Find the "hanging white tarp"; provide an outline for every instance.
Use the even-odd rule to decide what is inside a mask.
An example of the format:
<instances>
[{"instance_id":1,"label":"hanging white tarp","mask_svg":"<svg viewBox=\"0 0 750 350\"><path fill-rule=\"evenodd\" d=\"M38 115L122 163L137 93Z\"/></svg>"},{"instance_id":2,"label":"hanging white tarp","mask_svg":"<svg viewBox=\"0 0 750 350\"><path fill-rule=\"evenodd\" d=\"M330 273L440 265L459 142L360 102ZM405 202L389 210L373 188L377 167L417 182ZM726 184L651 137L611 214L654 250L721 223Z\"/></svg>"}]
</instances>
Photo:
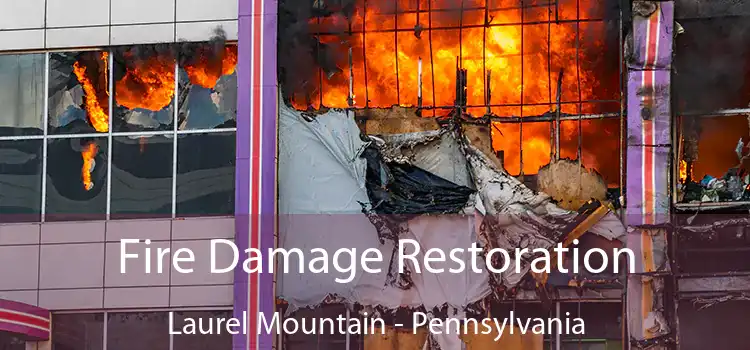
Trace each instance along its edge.
<instances>
[{"instance_id":1,"label":"hanging white tarp","mask_svg":"<svg viewBox=\"0 0 750 350\"><path fill-rule=\"evenodd\" d=\"M370 273L359 270L362 265L356 264L355 278L350 283L336 283L335 278L346 279L348 275L331 268L329 274L301 273L296 259L292 257L287 265L278 264L281 269L288 268L288 272L277 274L278 296L288 301L293 308L318 305L328 297L334 296L343 301L389 308L424 306L428 309L446 305L458 310L487 296L491 290L487 272L477 273L468 268L461 273L411 274L412 286L406 290L391 286L388 282L389 263L393 252L393 241L380 242L376 228L362 212L362 207L371 207L366 185L367 160L360 157L370 143L362 138L352 115L335 110L315 116L306 116L281 104L280 110L279 189L280 235L279 246L286 249L299 248L303 253L319 247L330 254L341 249L356 249L360 253L369 248L377 248L384 258L381 264L370 264L370 268L380 268L382 273ZM518 248L548 248L554 245L578 213L558 208L548 196L531 190L501 169L497 169L487 157L454 132L439 130L419 133L385 136L376 140L383 158L389 161L410 164L454 183L477 191L464 214L472 214L474 207L493 220L493 246L510 250ZM476 233L483 216L451 214L414 216L406 224L402 238L411 238L420 243L422 253L434 247L448 253L454 248L470 248L474 242L484 242ZM609 239L620 239L625 233L623 225L613 213L607 216L589 231ZM510 268L499 280L508 287L514 287L528 271L528 263L520 274Z\"/></svg>"}]
</instances>

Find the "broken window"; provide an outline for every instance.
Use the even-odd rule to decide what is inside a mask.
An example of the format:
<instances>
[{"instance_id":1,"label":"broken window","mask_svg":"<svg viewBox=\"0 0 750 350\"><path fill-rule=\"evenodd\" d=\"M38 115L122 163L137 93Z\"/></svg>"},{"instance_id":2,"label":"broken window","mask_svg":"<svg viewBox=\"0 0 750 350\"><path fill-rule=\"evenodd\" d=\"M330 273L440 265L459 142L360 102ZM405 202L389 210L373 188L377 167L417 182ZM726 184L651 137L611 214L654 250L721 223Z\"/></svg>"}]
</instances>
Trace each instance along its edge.
<instances>
[{"instance_id":1,"label":"broken window","mask_svg":"<svg viewBox=\"0 0 750 350\"><path fill-rule=\"evenodd\" d=\"M234 207L234 174L237 86L236 76L237 46L224 40L218 31L215 39L209 43L193 43L125 46L97 50L16 55L0 55L0 177L0 221L25 221L188 216L193 215L231 215Z\"/></svg>"},{"instance_id":2,"label":"broken window","mask_svg":"<svg viewBox=\"0 0 750 350\"><path fill-rule=\"evenodd\" d=\"M237 87L236 67L237 63L237 46L228 46L221 50L212 50L207 46L203 46L190 55L184 56L180 66L179 91L189 91L182 101L179 113L179 130L188 130L222 128L236 128Z\"/></svg>"},{"instance_id":3,"label":"broken window","mask_svg":"<svg viewBox=\"0 0 750 350\"><path fill-rule=\"evenodd\" d=\"M677 137L675 141L678 145L673 171L676 190L675 200L683 206L697 205L703 203L750 202L750 97L749 70L745 59L750 43L746 18L741 16L710 17L698 13L679 20L685 32L677 36L675 43L675 68L673 72Z\"/></svg>"},{"instance_id":4,"label":"broken window","mask_svg":"<svg viewBox=\"0 0 750 350\"><path fill-rule=\"evenodd\" d=\"M340 2L287 0L280 3L279 52L279 73L285 102L299 110L311 110L326 107L351 108L360 120L379 119L380 131L396 129L405 132L406 125L396 126L406 113L393 113L387 118L374 117L372 110L398 105L410 108L413 116L445 118L488 125L492 138L490 146L504 169L514 176L532 175L525 180L532 188L538 185L536 174L548 164L567 158L577 166L567 175L591 179L582 188L596 188L590 197L602 200L618 198L621 176L621 147L621 50L619 28L619 10L617 6L595 1L472 0L467 2L415 1L371 2L358 0ZM552 196L561 201L568 200L565 194L556 193ZM582 175L581 167L590 170Z\"/></svg>"},{"instance_id":5,"label":"broken window","mask_svg":"<svg viewBox=\"0 0 750 350\"><path fill-rule=\"evenodd\" d=\"M329 297L365 307L382 307L386 313L405 308L424 308L440 317L468 313L486 315L488 303L515 300L538 300L582 293L596 299L621 298L622 287L616 276L531 275L525 271L496 274L484 271L412 277L410 270L399 274L387 262L397 238L417 238L423 249L434 248L445 252L477 243L485 248L548 247L572 234L579 239L586 231L616 245L624 241L625 229L608 204L619 205L622 90L619 9L599 1L385 1L321 1L287 0L279 1L279 79L282 89L279 113L279 245L287 249L317 246L331 253L342 247L377 248L386 257L382 274L365 274L350 284L337 284L324 277L293 272L278 275L278 296L294 307L316 306ZM430 344L445 349L460 348L462 340L453 336L428 336ZM604 290L602 279L612 282Z\"/></svg>"},{"instance_id":6,"label":"broken window","mask_svg":"<svg viewBox=\"0 0 750 350\"><path fill-rule=\"evenodd\" d=\"M173 130L174 108L174 101L177 93L177 97L184 95L176 90L175 68L176 58L170 47L162 45L142 45L122 48L114 50L113 74L114 118L112 122L114 131L167 130Z\"/></svg>"},{"instance_id":7,"label":"broken window","mask_svg":"<svg viewBox=\"0 0 750 350\"><path fill-rule=\"evenodd\" d=\"M49 66L48 133L53 134L78 134L107 133L109 128L109 52L105 51L85 51L83 52L53 53L49 54Z\"/></svg>"}]
</instances>

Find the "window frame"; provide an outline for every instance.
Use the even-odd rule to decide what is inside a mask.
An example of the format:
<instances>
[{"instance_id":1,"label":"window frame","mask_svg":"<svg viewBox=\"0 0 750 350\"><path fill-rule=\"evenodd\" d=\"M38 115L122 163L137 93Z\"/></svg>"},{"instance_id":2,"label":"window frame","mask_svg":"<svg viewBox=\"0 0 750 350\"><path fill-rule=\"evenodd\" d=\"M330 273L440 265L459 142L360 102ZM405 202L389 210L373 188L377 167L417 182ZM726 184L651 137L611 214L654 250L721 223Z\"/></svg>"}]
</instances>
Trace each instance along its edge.
<instances>
[{"instance_id":1,"label":"window frame","mask_svg":"<svg viewBox=\"0 0 750 350\"><path fill-rule=\"evenodd\" d=\"M181 109L178 98L174 98L172 130L113 132L114 93L114 53L115 47L96 47L98 48L35 51L25 52L2 52L0 55L33 55L44 54L44 78L43 88L44 94L43 105L42 134L34 135L0 136L0 141L31 140L42 140L42 155L41 204L39 222L48 222L47 203L48 141L55 139L76 139L87 138L106 139L107 146L106 205L105 213L100 217L105 220L118 220L118 218L112 218L111 194L112 166L112 147L113 137L124 136L164 136L172 139L172 162L171 215L162 217L172 219L185 216L177 214L177 195L178 137L182 135L218 133L231 134L236 138L237 127L230 127L199 129L179 129L178 117ZM86 51L107 52L108 80L108 117L109 127L107 133L56 134L50 133L48 124L50 120L49 111L50 63L50 55L59 52L88 52ZM175 76L174 80L175 96L179 94L180 69L179 60L175 60L174 67ZM227 41L226 46L237 46L237 41ZM234 213L228 215L224 214L211 216L230 216Z\"/></svg>"},{"instance_id":2,"label":"window frame","mask_svg":"<svg viewBox=\"0 0 750 350\"><path fill-rule=\"evenodd\" d=\"M93 315L102 315L102 321L103 332L102 336L102 350L107 350L108 331L108 327L107 327L110 314L144 313L158 313L181 312L199 312L203 311L216 312L226 312L233 313L233 307L189 307L187 308L164 308L144 309L140 308L126 309L98 310L94 311L90 310L84 311L66 311L56 312L52 315L74 315L78 314ZM175 334L169 333L169 350L174 350L174 338ZM53 316L53 330L55 326Z\"/></svg>"}]
</instances>

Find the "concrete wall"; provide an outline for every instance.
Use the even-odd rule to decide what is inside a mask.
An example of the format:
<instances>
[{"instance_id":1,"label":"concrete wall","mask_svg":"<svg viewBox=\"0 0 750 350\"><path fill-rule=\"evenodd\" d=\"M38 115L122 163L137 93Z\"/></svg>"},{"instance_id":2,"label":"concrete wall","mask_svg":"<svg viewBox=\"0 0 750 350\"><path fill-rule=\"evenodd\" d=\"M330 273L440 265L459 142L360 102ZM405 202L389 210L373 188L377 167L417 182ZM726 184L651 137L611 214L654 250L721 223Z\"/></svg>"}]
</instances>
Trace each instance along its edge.
<instances>
[{"instance_id":1,"label":"concrete wall","mask_svg":"<svg viewBox=\"0 0 750 350\"><path fill-rule=\"evenodd\" d=\"M54 310L117 308L187 307L232 306L233 273L211 274L209 260L210 239L221 238L232 240L234 236L234 217L94 222L78 222L0 225L0 299L14 300ZM169 260L165 260L164 274L145 273L143 260L129 260L126 274L120 274L120 240L124 238L151 239L152 253L159 247L171 247L172 252L183 247L190 248L196 255L195 271L190 274L181 274L173 270ZM224 254L216 264L231 263L231 254ZM139 251L142 256L143 251L134 247L133 252Z\"/></svg>"},{"instance_id":2,"label":"concrete wall","mask_svg":"<svg viewBox=\"0 0 750 350\"><path fill-rule=\"evenodd\" d=\"M25 0L21 1L3 1L0 17L0 50L16 50L99 46L180 41L199 41L209 39L215 27L220 26L226 31L229 40L237 40L238 7L237 0Z\"/></svg>"}]
</instances>

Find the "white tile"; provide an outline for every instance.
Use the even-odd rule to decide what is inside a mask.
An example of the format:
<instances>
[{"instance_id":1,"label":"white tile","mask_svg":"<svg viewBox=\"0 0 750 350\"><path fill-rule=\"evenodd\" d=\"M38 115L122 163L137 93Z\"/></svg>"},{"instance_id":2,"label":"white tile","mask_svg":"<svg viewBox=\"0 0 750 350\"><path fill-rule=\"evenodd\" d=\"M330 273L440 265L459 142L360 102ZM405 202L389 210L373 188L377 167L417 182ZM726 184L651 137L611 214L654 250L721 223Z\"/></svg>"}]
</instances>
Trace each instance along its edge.
<instances>
[{"instance_id":1,"label":"white tile","mask_svg":"<svg viewBox=\"0 0 750 350\"><path fill-rule=\"evenodd\" d=\"M44 48L44 29L36 29L34 30L24 30L0 31L0 50L13 50L36 49L40 49Z\"/></svg>"},{"instance_id":2,"label":"white tile","mask_svg":"<svg viewBox=\"0 0 750 350\"><path fill-rule=\"evenodd\" d=\"M37 291L36 290L32 291L0 291L0 299L9 301L13 301L35 306L37 305Z\"/></svg>"},{"instance_id":3,"label":"white tile","mask_svg":"<svg viewBox=\"0 0 750 350\"><path fill-rule=\"evenodd\" d=\"M86 26L109 25L109 1L97 0L47 0L47 28L60 27Z\"/></svg>"},{"instance_id":4,"label":"white tile","mask_svg":"<svg viewBox=\"0 0 750 350\"><path fill-rule=\"evenodd\" d=\"M172 223L172 238L176 240L186 240L205 239L224 238L229 239L235 237L234 226L234 217L220 217L216 218L208 217L197 218L175 219Z\"/></svg>"},{"instance_id":5,"label":"white tile","mask_svg":"<svg viewBox=\"0 0 750 350\"><path fill-rule=\"evenodd\" d=\"M175 4L174 0L111 0L112 13L111 18L112 24L128 24L151 23L174 22L174 8Z\"/></svg>"},{"instance_id":6,"label":"white tile","mask_svg":"<svg viewBox=\"0 0 750 350\"><path fill-rule=\"evenodd\" d=\"M170 299L171 307L195 307L218 306L233 306L233 285L221 285L219 286L201 286L179 287L171 287L171 297Z\"/></svg>"},{"instance_id":7,"label":"white tile","mask_svg":"<svg viewBox=\"0 0 750 350\"><path fill-rule=\"evenodd\" d=\"M11 29L44 28L44 8L45 0L24 0L22 1L2 1L2 11L0 11L0 30Z\"/></svg>"},{"instance_id":8,"label":"white tile","mask_svg":"<svg viewBox=\"0 0 750 350\"><path fill-rule=\"evenodd\" d=\"M47 48L84 47L105 46L109 44L109 26L99 26L97 27L63 28L55 29L47 29L46 42Z\"/></svg>"},{"instance_id":9,"label":"white tile","mask_svg":"<svg viewBox=\"0 0 750 350\"><path fill-rule=\"evenodd\" d=\"M37 244L39 243L40 229L40 224L4 224L0 226L0 246L5 245L14 245Z\"/></svg>"},{"instance_id":10,"label":"white tile","mask_svg":"<svg viewBox=\"0 0 750 350\"><path fill-rule=\"evenodd\" d=\"M0 247L0 290L36 289L38 284L39 246L35 245L29 246L12 246Z\"/></svg>"},{"instance_id":11,"label":"white tile","mask_svg":"<svg viewBox=\"0 0 750 350\"><path fill-rule=\"evenodd\" d=\"M194 253L195 259L195 263L189 265L186 263L180 267L185 268L190 267L194 270L190 273L181 273L173 269L171 279L171 285L187 286L211 284L233 284L233 271L225 273L211 273L211 262L212 258L215 260L216 268L221 269L229 267L232 262L233 256L230 249L224 246L217 246L216 253L217 257L212 257L210 252L211 246L210 240L201 240L197 241L172 241L172 253L175 254L179 249L183 248L188 249ZM237 267L241 269L243 261L239 258Z\"/></svg>"},{"instance_id":12,"label":"white tile","mask_svg":"<svg viewBox=\"0 0 750 350\"><path fill-rule=\"evenodd\" d=\"M101 309L103 304L103 289L99 288L93 288L89 289L75 289L53 290L39 290L39 306L53 311L62 310Z\"/></svg>"},{"instance_id":13,"label":"white tile","mask_svg":"<svg viewBox=\"0 0 750 350\"><path fill-rule=\"evenodd\" d=\"M126 249L128 254L138 254L139 257L125 260L125 273L121 273L122 257L121 251L122 247L121 243L107 243L105 274L105 287L111 287L138 286L149 286L168 285L171 266L171 254L165 255L162 262L163 266L163 273L158 273L157 268L158 264L157 260L158 248L169 248L169 242L153 242L150 245L140 244L127 245ZM146 257L145 248L150 248L150 264L151 272L146 274Z\"/></svg>"},{"instance_id":14,"label":"white tile","mask_svg":"<svg viewBox=\"0 0 750 350\"><path fill-rule=\"evenodd\" d=\"M214 0L210 1L202 0L176 0L177 6L177 22L188 21L210 21L238 19L238 0Z\"/></svg>"},{"instance_id":15,"label":"white tile","mask_svg":"<svg viewBox=\"0 0 750 350\"><path fill-rule=\"evenodd\" d=\"M213 21L199 22L177 23L176 32L177 41L205 41L211 39L217 28L223 29L226 34L228 40L237 40L238 36L238 20L231 20L229 21Z\"/></svg>"},{"instance_id":16,"label":"white tile","mask_svg":"<svg viewBox=\"0 0 750 350\"><path fill-rule=\"evenodd\" d=\"M85 288L103 287L104 262L104 243L88 243L86 244L75 244L43 245L41 248L40 289Z\"/></svg>"},{"instance_id":17,"label":"white tile","mask_svg":"<svg viewBox=\"0 0 750 350\"><path fill-rule=\"evenodd\" d=\"M106 238L108 242L118 242L123 239L138 239L142 240L149 239L153 241L166 241L170 240L171 220L167 219L158 219L154 220L115 220L107 222L107 227Z\"/></svg>"},{"instance_id":18,"label":"white tile","mask_svg":"<svg viewBox=\"0 0 750 350\"><path fill-rule=\"evenodd\" d=\"M111 45L117 45L142 44L174 42L174 23L169 24L138 25L124 26L112 26L111 31Z\"/></svg>"},{"instance_id":19,"label":"white tile","mask_svg":"<svg viewBox=\"0 0 750 350\"><path fill-rule=\"evenodd\" d=\"M146 287L144 288L106 288L104 298L104 308L127 308L150 307L169 307L169 287Z\"/></svg>"},{"instance_id":20,"label":"white tile","mask_svg":"<svg viewBox=\"0 0 750 350\"><path fill-rule=\"evenodd\" d=\"M104 242L105 222L101 221L94 221L92 222L65 222L45 223L41 225L41 241L43 244L52 243L83 243Z\"/></svg>"}]
</instances>

